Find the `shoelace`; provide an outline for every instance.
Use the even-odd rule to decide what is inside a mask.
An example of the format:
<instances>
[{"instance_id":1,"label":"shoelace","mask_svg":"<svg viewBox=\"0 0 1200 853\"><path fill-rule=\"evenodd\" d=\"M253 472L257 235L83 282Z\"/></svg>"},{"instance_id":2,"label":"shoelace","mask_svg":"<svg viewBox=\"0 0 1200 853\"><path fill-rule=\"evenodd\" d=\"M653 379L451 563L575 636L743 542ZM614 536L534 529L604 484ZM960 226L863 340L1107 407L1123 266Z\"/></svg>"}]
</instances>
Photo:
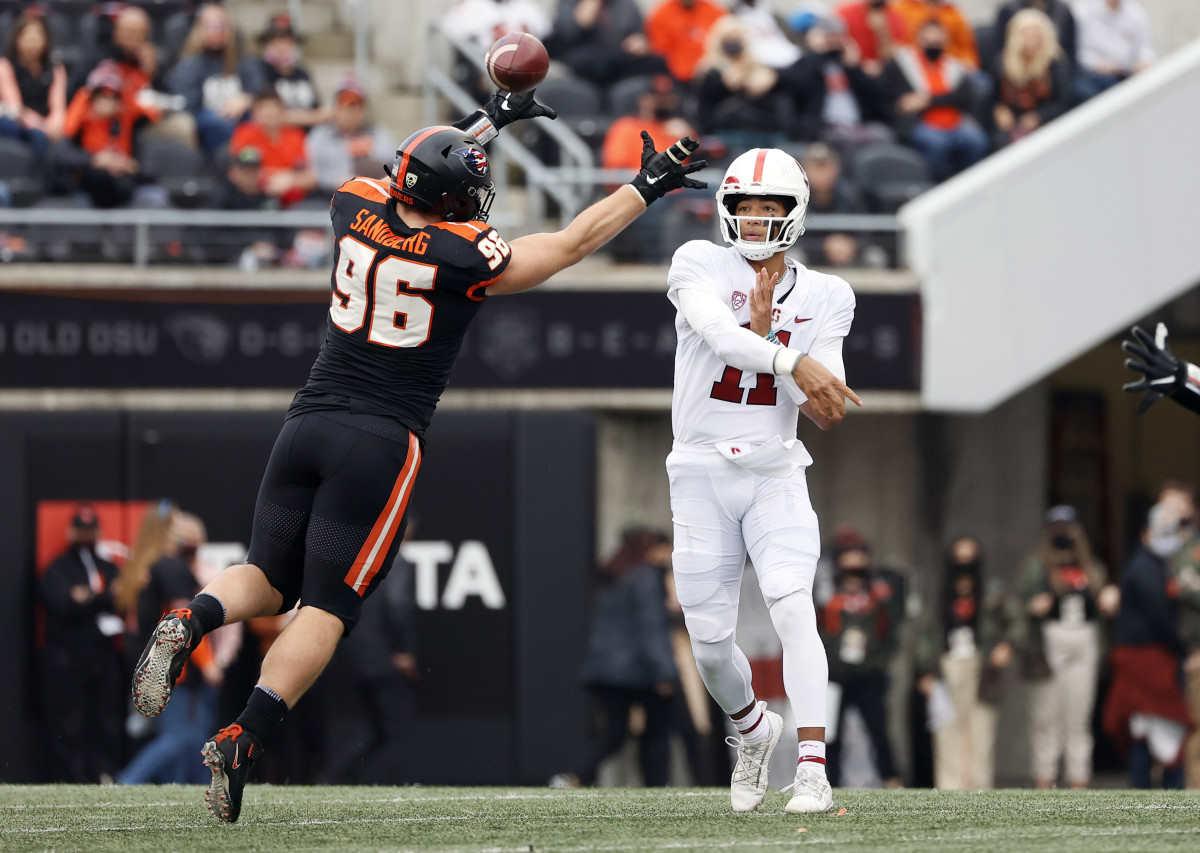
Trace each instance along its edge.
<instances>
[{"instance_id":1,"label":"shoelace","mask_svg":"<svg viewBox=\"0 0 1200 853\"><path fill-rule=\"evenodd\" d=\"M816 773L805 773L801 775L799 773L794 781L790 784L781 789L782 793L792 792L809 794L815 798L819 798L823 792L821 782L825 780Z\"/></svg>"},{"instance_id":2,"label":"shoelace","mask_svg":"<svg viewBox=\"0 0 1200 853\"><path fill-rule=\"evenodd\" d=\"M746 759L767 748L770 742L769 740L758 743L746 743L743 739L732 736L728 736L725 740L726 744L737 749L738 756L731 782L750 781L751 773ZM764 765L759 762L758 772L760 776Z\"/></svg>"}]
</instances>

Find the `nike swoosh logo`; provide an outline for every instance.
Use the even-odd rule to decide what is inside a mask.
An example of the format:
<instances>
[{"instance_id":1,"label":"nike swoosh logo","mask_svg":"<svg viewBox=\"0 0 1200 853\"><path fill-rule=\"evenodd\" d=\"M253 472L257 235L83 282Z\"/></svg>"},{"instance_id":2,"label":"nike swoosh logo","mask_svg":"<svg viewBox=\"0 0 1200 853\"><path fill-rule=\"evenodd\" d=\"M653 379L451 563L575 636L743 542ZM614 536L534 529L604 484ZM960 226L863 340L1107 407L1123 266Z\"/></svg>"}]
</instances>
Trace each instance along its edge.
<instances>
[{"instance_id":1,"label":"nike swoosh logo","mask_svg":"<svg viewBox=\"0 0 1200 853\"><path fill-rule=\"evenodd\" d=\"M507 110L511 109L508 95L505 96L501 104L501 109L508 111Z\"/></svg>"},{"instance_id":2,"label":"nike swoosh logo","mask_svg":"<svg viewBox=\"0 0 1200 853\"><path fill-rule=\"evenodd\" d=\"M239 764L239 759L240 745L235 745L235 752L234 759L232 765L232 769L238 769L240 765Z\"/></svg>"},{"instance_id":3,"label":"nike swoosh logo","mask_svg":"<svg viewBox=\"0 0 1200 853\"><path fill-rule=\"evenodd\" d=\"M798 324L810 321L815 318L795 318L794 323Z\"/></svg>"},{"instance_id":4,"label":"nike swoosh logo","mask_svg":"<svg viewBox=\"0 0 1200 853\"><path fill-rule=\"evenodd\" d=\"M661 176L646 176L646 183L652 185L656 183L660 180Z\"/></svg>"}]
</instances>

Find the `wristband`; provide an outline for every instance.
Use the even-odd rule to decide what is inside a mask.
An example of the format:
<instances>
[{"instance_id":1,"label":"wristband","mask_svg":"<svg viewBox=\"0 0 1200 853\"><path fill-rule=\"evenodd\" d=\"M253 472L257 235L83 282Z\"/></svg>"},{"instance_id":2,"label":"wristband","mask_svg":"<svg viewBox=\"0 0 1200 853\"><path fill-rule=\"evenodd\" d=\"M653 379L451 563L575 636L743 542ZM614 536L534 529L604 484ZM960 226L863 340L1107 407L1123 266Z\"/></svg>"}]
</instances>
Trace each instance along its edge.
<instances>
[{"instance_id":1,"label":"wristband","mask_svg":"<svg viewBox=\"0 0 1200 853\"><path fill-rule=\"evenodd\" d=\"M477 140L482 145L487 143L496 138L499 133L492 121L483 110L477 110L472 116L468 116L467 119L477 116L469 125L460 129Z\"/></svg>"},{"instance_id":2,"label":"wristband","mask_svg":"<svg viewBox=\"0 0 1200 853\"><path fill-rule=\"evenodd\" d=\"M773 370L776 375L786 376L791 374L802 359L805 357L806 353L794 351L779 345L775 354L773 362Z\"/></svg>"}]
</instances>

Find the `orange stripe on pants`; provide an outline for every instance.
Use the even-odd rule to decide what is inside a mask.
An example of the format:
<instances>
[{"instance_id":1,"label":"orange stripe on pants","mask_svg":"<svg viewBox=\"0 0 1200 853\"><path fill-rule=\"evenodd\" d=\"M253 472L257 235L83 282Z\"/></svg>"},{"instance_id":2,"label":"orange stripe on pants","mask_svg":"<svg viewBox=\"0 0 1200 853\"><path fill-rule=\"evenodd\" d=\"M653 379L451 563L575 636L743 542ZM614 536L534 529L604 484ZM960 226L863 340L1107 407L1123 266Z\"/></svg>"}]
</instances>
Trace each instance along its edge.
<instances>
[{"instance_id":1,"label":"orange stripe on pants","mask_svg":"<svg viewBox=\"0 0 1200 853\"><path fill-rule=\"evenodd\" d=\"M381 566L405 512L408 501L420 463L420 449L416 436L410 432L408 457L404 466L398 476L388 501L344 580L362 597L367 588Z\"/></svg>"}]
</instances>

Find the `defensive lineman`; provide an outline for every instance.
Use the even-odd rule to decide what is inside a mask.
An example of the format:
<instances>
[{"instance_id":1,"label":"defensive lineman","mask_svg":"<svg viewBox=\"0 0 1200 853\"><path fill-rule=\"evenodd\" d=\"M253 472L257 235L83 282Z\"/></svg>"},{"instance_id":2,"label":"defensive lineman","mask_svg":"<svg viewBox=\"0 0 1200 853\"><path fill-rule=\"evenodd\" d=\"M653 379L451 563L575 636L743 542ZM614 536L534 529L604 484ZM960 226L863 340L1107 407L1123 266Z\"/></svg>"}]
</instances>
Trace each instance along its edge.
<instances>
[{"instance_id":1,"label":"defensive lineman","mask_svg":"<svg viewBox=\"0 0 1200 853\"><path fill-rule=\"evenodd\" d=\"M809 195L808 179L794 158L778 149L752 149L732 162L716 195L724 247L703 240L686 243L676 251L668 277L669 297L677 309L677 347L672 414L675 441L667 462L675 536L673 572L695 658L707 688L740 733L731 787L732 808L740 813L757 809L766 794L768 760L782 734L782 719L754 697L748 660L734 642L742 571L748 553L783 649L784 684L799 732L798 765L788 813L827 812L833 801L825 770L824 736L828 664L816 625L812 588L819 552L818 524L807 493L805 468L813 461L796 435L798 410L826 430L843 419L846 398L862 403L845 384L841 347L852 321L856 301L844 280L809 270L784 255L802 232Z\"/></svg>"},{"instance_id":2,"label":"defensive lineman","mask_svg":"<svg viewBox=\"0 0 1200 853\"><path fill-rule=\"evenodd\" d=\"M155 716L164 708L187 657L205 633L224 624L301 608L264 658L260 679L241 715L207 741L201 752L213 775L205 802L219 822L237 822L248 771L288 711L321 674L341 638L354 629L363 601L384 578L403 535L407 506L423 453L423 437L470 322L487 296L528 290L597 249L671 189L705 186L687 176L705 164L682 164L698 144L687 138L658 153L645 132L642 171L628 184L581 213L562 232L526 235L507 244L486 221L494 189L482 144L513 120L552 113L528 96L496 94L487 106L454 126L434 126L415 132L397 150L389 181L353 178L335 192L330 206L336 244L327 335L306 386L296 395L271 455L260 490L247 563L227 568L184 609L172 611L161 620L136 667L133 682L134 704L142 714Z\"/></svg>"}]
</instances>

